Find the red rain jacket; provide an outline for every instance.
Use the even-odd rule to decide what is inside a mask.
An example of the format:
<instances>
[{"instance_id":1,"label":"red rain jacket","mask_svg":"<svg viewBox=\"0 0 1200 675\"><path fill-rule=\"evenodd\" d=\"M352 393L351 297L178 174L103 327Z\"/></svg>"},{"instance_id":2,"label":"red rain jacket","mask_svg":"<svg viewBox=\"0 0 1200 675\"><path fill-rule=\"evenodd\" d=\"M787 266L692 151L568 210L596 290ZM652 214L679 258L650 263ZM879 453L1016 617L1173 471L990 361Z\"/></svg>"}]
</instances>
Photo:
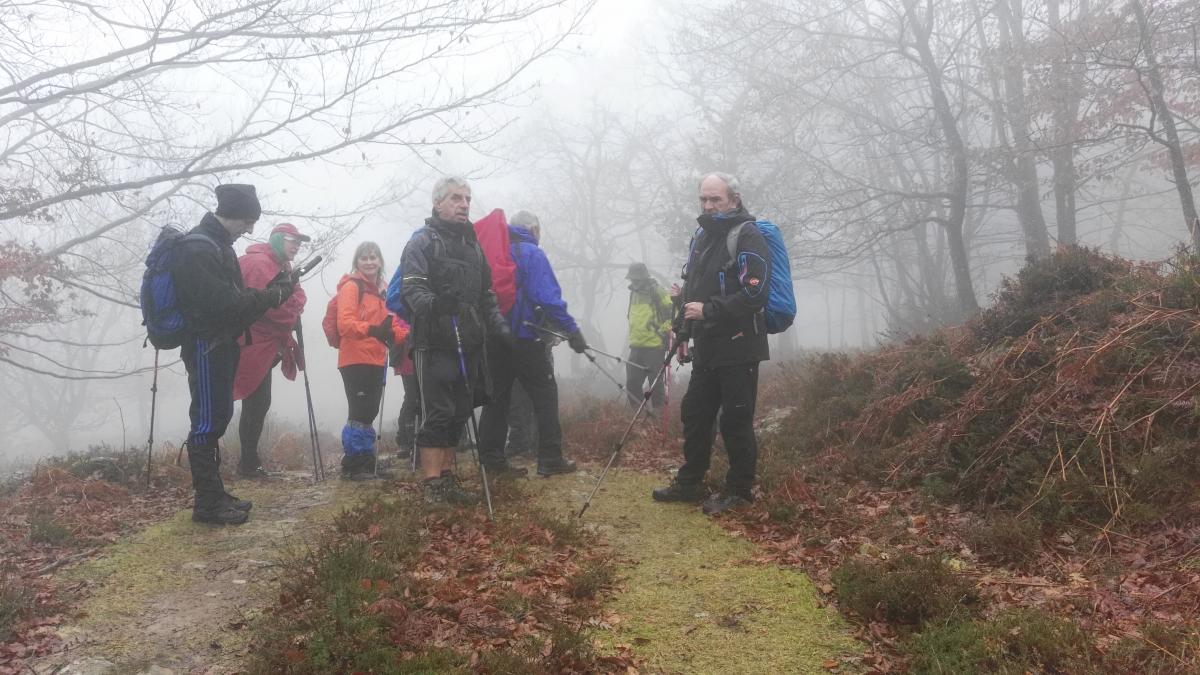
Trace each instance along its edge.
<instances>
[{"instance_id":1,"label":"red rain jacket","mask_svg":"<svg viewBox=\"0 0 1200 675\"><path fill-rule=\"evenodd\" d=\"M306 303L305 291L297 284L295 292L282 306L269 310L250 327L250 344L246 344L244 335L238 339L242 347L234 384L234 400L242 400L254 392L262 382L278 356L282 361L282 373L290 380L294 380L298 370L304 368L303 359L292 333ZM261 289L283 269L291 270L290 263L281 263L269 244L253 244L247 248L246 253L239 258L239 265L247 288Z\"/></svg>"}]
</instances>

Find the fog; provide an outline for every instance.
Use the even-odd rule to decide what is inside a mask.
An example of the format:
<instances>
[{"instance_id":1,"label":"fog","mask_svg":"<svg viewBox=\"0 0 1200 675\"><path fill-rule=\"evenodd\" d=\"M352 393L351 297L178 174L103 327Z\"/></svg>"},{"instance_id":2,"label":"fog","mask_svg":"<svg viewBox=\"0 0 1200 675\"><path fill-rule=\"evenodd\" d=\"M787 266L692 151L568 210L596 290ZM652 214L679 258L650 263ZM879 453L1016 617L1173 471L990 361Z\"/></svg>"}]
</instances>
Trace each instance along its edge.
<instances>
[{"instance_id":1,"label":"fog","mask_svg":"<svg viewBox=\"0 0 1200 675\"><path fill-rule=\"evenodd\" d=\"M544 224L542 242L585 337L601 350L625 352L628 263L643 260L665 286L677 280L698 213L697 182L708 171L738 175L747 209L780 225L787 237L800 312L792 329L772 339L773 362L785 362L808 350L862 349L965 320L985 306L1005 276L1063 246L1085 246L1137 260L1165 260L1200 237L1192 188L1200 168L1198 5L1184 1L858 0L670 0L322 1L267 3L141 3L136 6L0 2L0 400L0 464L103 445L145 447L155 351L145 345L136 295L147 250L162 225L193 226L214 203L212 187L223 182L254 183L265 210L254 234L236 243L239 253L284 221L315 238L298 259L320 254L324 261L304 282L308 370L320 427L339 429L347 410L335 358L318 325L358 242L378 241L390 276L409 237L429 213L433 183L442 174L460 174L472 181L474 218L495 209L534 211ZM177 351L160 353L155 441L178 444L187 433L187 382ZM563 345L554 351L563 395L621 396L616 387ZM271 420L303 427L307 409L302 381L287 382L275 371ZM394 377L385 396L386 435L393 432L402 394ZM601 360L621 380L619 365Z\"/></svg>"}]
</instances>

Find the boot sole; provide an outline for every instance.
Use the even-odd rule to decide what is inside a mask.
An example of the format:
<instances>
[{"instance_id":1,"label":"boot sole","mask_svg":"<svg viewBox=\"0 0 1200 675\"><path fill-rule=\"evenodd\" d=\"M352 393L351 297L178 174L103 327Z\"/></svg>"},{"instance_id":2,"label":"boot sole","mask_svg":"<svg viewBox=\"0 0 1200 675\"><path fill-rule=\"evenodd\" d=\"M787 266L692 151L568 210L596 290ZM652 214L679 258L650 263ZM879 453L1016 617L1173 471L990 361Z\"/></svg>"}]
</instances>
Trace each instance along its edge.
<instances>
[{"instance_id":1,"label":"boot sole","mask_svg":"<svg viewBox=\"0 0 1200 675\"><path fill-rule=\"evenodd\" d=\"M246 523L248 520L248 514L245 512L241 512L246 516L238 520L234 520L215 518L192 516L192 521L196 523L218 525L240 525Z\"/></svg>"}]
</instances>

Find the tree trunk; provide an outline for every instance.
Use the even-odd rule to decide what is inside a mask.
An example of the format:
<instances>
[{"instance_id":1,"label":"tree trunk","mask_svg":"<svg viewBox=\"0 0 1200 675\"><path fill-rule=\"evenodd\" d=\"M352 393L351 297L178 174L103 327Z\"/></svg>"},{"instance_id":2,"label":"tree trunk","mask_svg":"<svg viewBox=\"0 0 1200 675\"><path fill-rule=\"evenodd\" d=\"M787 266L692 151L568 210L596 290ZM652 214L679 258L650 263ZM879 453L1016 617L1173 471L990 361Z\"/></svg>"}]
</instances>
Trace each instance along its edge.
<instances>
[{"instance_id":1,"label":"tree trunk","mask_svg":"<svg viewBox=\"0 0 1200 675\"><path fill-rule=\"evenodd\" d=\"M1152 108L1161 122L1165 139L1158 138L1151 128L1151 136L1167 147L1175 185L1179 196L1186 227L1191 235L1193 248L1200 251L1200 224L1175 121L1174 115L1165 101L1165 89L1161 73L1151 39L1151 32L1141 0L1130 0L1129 5L1135 16L1138 24L1141 49L1147 64L1145 74L1149 81L1149 97Z\"/></svg>"},{"instance_id":2,"label":"tree trunk","mask_svg":"<svg viewBox=\"0 0 1200 675\"><path fill-rule=\"evenodd\" d=\"M1020 0L999 0L996 5L999 20L1001 67L1004 84L1006 117L1013 136L1013 147L1015 156L1013 180L1017 195L1017 210L1024 236L1027 257L1037 260L1050 255L1049 237L1040 202L1040 186L1029 128L1029 118L1025 94L1024 73L1025 45Z\"/></svg>"},{"instance_id":3,"label":"tree trunk","mask_svg":"<svg viewBox=\"0 0 1200 675\"><path fill-rule=\"evenodd\" d=\"M947 143L947 150L952 163L952 174L950 183L949 214L941 223L946 232L953 270L959 310L965 315L974 314L979 308L973 289L968 254L964 244L963 230L969 186L968 161L965 143L957 127L957 119L949 103L944 87L942 70L932 53L929 42L931 29L922 23L922 19L932 20L932 13L924 17L917 16L914 10L915 0L907 0L906 5L916 39L914 44L927 79L936 115Z\"/></svg>"},{"instance_id":4,"label":"tree trunk","mask_svg":"<svg viewBox=\"0 0 1200 675\"><path fill-rule=\"evenodd\" d=\"M1053 106L1054 146L1050 152L1053 169L1057 239L1060 246L1078 246L1076 211L1077 173L1074 160L1075 156L1076 125L1080 103L1080 82L1082 75L1079 66L1080 62L1069 47L1071 43L1064 32L1060 11L1060 0L1048 0L1047 4L1049 21L1052 33L1062 42L1051 64L1050 80L1057 95ZM1072 28L1088 14L1087 0L1082 0Z\"/></svg>"}]
</instances>

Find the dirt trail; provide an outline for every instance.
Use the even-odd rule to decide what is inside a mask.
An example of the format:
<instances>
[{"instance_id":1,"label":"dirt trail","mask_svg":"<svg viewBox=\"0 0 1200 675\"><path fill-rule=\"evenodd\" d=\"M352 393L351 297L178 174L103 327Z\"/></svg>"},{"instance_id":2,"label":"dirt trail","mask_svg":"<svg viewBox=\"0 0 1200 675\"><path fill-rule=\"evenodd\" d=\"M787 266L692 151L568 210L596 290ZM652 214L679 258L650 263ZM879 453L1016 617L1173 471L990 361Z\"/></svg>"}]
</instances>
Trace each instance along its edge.
<instances>
[{"instance_id":1,"label":"dirt trail","mask_svg":"<svg viewBox=\"0 0 1200 675\"><path fill-rule=\"evenodd\" d=\"M862 649L834 609L819 607L815 590L805 574L749 561L756 550L751 542L731 536L692 506L653 503L648 495L661 481L645 474L617 470L609 474L584 518L610 541L618 553L632 563L621 570L624 588L612 607L619 619L613 633L616 642L632 644L637 654L646 657L652 673L828 673L827 665L838 665L838 672L852 671L839 657L861 654ZM596 478L593 473L530 482L545 506L564 512L581 505Z\"/></svg>"},{"instance_id":2,"label":"dirt trail","mask_svg":"<svg viewBox=\"0 0 1200 675\"><path fill-rule=\"evenodd\" d=\"M67 648L30 666L34 673L215 673L236 673L249 645L248 623L275 599L279 570L276 563L288 549L301 546L312 525L328 521L340 508L367 494L368 487L331 480L316 486L298 474L261 483L235 482L229 486L237 495L255 502L250 521L239 527L224 527L193 524L188 509L111 547L101 557L59 573L65 581L86 581L92 590L75 607L80 617L59 629Z\"/></svg>"},{"instance_id":3,"label":"dirt trail","mask_svg":"<svg viewBox=\"0 0 1200 675\"><path fill-rule=\"evenodd\" d=\"M60 572L63 583L87 582L88 593L76 606L79 616L59 630L66 649L31 665L33 673L117 674L237 673L249 649L249 623L274 601L281 569L276 563L305 542L305 535L378 487L332 480L316 486L298 475L261 484L234 483L234 492L256 502L251 520L240 528L194 525L187 510L111 547L101 557ZM612 633L600 632L601 640L628 644L647 659L650 673L824 673L843 656L862 652L834 610L820 607L810 581L800 573L751 562L753 544L731 536L693 507L655 504L648 499L655 477L627 471L611 473L584 520L606 537L621 558L622 589L611 608ZM583 472L572 476L524 482L542 505L562 513L579 507L596 474Z\"/></svg>"}]
</instances>

